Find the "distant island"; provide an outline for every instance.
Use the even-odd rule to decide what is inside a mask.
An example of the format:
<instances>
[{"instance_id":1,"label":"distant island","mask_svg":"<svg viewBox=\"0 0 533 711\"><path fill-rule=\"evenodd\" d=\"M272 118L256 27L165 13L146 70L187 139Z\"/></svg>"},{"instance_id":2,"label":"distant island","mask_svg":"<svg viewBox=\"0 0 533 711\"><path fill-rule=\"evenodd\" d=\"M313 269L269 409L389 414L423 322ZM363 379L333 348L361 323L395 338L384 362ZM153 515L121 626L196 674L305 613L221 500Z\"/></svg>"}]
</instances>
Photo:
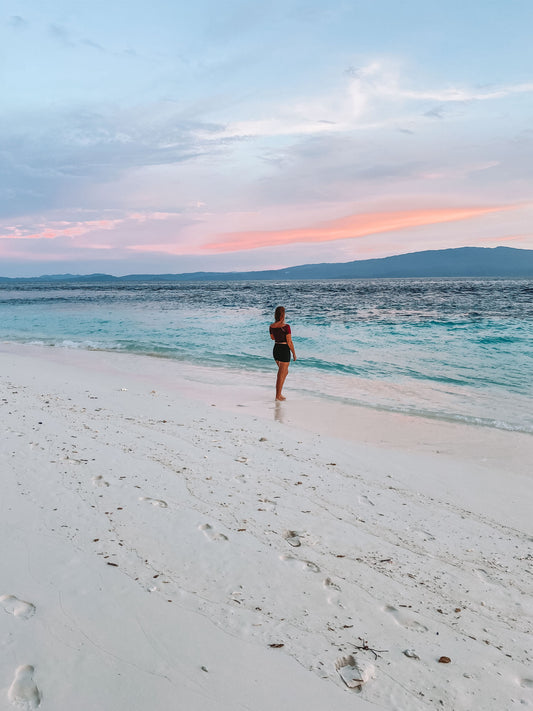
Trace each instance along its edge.
<instances>
[{"instance_id":1,"label":"distant island","mask_svg":"<svg viewBox=\"0 0 533 711\"><path fill-rule=\"evenodd\" d=\"M104 274L77 275L67 274L20 278L0 277L0 283L27 282L103 282L198 281L292 280L325 279L400 278L455 277L533 277L533 250L511 248L500 246L493 248L467 247L441 250L430 250L398 255L377 259L359 260L342 263L309 264L273 270L238 272L202 272L171 274L133 274L120 277Z\"/></svg>"}]
</instances>

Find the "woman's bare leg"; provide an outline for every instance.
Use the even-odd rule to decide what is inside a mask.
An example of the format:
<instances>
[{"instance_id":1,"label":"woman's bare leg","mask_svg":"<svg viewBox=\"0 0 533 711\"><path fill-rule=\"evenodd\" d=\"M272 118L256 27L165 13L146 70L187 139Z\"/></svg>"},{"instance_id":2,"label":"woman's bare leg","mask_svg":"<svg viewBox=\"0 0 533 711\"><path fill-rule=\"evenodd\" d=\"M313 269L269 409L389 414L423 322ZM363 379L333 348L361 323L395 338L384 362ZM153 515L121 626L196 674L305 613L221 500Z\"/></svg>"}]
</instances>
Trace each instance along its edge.
<instances>
[{"instance_id":1,"label":"woman's bare leg","mask_svg":"<svg viewBox=\"0 0 533 711\"><path fill-rule=\"evenodd\" d=\"M282 395L282 388L288 373L289 363L284 362L276 361L278 365L278 372L276 382L276 400L283 400L287 399Z\"/></svg>"},{"instance_id":2,"label":"woman's bare leg","mask_svg":"<svg viewBox=\"0 0 533 711\"><path fill-rule=\"evenodd\" d=\"M280 400L281 390L282 386L281 379L281 368L282 364L280 361L276 361L278 368L278 370L276 380L276 400Z\"/></svg>"}]
</instances>

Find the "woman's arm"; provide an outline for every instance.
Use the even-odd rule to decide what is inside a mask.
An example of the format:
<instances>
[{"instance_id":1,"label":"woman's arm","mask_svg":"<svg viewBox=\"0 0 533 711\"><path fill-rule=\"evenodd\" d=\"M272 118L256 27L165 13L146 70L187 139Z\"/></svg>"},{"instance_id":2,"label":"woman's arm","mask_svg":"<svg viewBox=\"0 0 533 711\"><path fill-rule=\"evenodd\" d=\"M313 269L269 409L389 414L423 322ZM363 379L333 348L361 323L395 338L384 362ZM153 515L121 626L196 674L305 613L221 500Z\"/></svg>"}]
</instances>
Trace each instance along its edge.
<instances>
[{"instance_id":1,"label":"woman's arm","mask_svg":"<svg viewBox=\"0 0 533 711\"><path fill-rule=\"evenodd\" d=\"M293 359L296 360L296 356L294 346L292 340L292 336L289 334L287 334L286 337L287 343L292 353Z\"/></svg>"}]
</instances>

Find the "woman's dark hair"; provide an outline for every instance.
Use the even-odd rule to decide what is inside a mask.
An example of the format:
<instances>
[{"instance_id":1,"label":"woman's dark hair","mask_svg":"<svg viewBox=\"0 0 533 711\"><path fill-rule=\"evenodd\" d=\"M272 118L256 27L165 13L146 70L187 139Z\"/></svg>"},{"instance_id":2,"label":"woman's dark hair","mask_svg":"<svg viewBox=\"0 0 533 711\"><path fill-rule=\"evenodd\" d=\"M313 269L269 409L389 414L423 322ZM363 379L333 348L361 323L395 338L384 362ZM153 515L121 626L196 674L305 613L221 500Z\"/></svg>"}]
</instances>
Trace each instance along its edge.
<instances>
[{"instance_id":1,"label":"woman's dark hair","mask_svg":"<svg viewBox=\"0 0 533 711\"><path fill-rule=\"evenodd\" d=\"M282 306L278 306L275 310L275 320L276 322L280 320L285 314L285 308Z\"/></svg>"}]
</instances>

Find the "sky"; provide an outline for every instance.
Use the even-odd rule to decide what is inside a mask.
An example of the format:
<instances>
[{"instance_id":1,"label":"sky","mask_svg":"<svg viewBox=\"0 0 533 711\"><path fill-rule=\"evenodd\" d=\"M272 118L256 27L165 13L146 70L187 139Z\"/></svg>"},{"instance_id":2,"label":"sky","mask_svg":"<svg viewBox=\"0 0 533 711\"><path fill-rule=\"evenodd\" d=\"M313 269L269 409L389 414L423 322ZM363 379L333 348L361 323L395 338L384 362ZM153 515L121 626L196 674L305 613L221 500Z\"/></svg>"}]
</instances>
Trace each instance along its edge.
<instances>
[{"instance_id":1,"label":"sky","mask_svg":"<svg viewBox=\"0 0 533 711\"><path fill-rule=\"evenodd\" d=\"M533 248L533 3L529 0L251 0L150 0L72 2L68 0L4 0L0 26L0 276L31 276L61 273L169 273L266 269L321 262L343 262L424 250L468 246Z\"/></svg>"}]
</instances>

